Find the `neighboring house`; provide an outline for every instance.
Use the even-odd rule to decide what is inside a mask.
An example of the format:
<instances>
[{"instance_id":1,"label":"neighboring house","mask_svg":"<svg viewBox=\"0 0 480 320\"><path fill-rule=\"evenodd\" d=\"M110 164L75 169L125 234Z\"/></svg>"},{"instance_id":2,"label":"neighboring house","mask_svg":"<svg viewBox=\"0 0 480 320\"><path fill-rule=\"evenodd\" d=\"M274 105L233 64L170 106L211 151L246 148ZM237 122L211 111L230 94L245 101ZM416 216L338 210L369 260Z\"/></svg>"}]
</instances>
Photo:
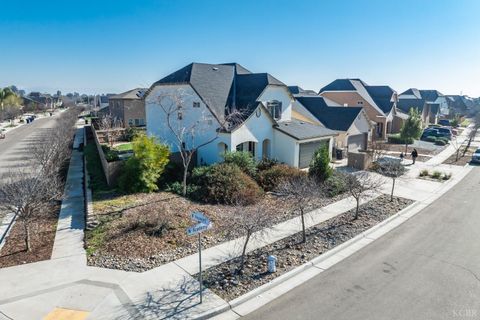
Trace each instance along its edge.
<instances>
[{"instance_id":1,"label":"neighboring house","mask_svg":"<svg viewBox=\"0 0 480 320\"><path fill-rule=\"evenodd\" d=\"M335 147L339 149L346 149L348 151L366 150L368 145L369 137L371 130L371 125L367 115L362 107L353 107L345 108L341 107L324 97L309 95L295 95L296 101L293 108L295 118L300 115L302 119L307 119L316 124L319 124L329 129L337 131L338 135L335 139Z\"/></svg>"},{"instance_id":2,"label":"neighboring house","mask_svg":"<svg viewBox=\"0 0 480 320\"><path fill-rule=\"evenodd\" d=\"M104 108L109 106L109 95L97 95L95 98L95 108L99 110L103 109Z\"/></svg>"},{"instance_id":3,"label":"neighboring house","mask_svg":"<svg viewBox=\"0 0 480 320\"><path fill-rule=\"evenodd\" d=\"M111 96L109 98L109 110L112 115L118 119L122 121L124 127L137 127L146 126L145 103L143 99L144 95L147 90L146 88L136 88L120 94Z\"/></svg>"},{"instance_id":4,"label":"neighboring house","mask_svg":"<svg viewBox=\"0 0 480 320\"><path fill-rule=\"evenodd\" d=\"M43 94L39 92L32 92L27 95L22 97L23 99L23 104L26 110L50 109L54 109L56 107L61 106L61 100L49 94Z\"/></svg>"},{"instance_id":5,"label":"neighboring house","mask_svg":"<svg viewBox=\"0 0 480 320\"><path fill-rule=\"evenodd\" d=\"M438 105L438 112L437 117L445 117L449 115L449 105L447 97L438 91L436 90L420 90L415 88L411 88L399 95L399 100L404 99L422 99L426 103L434 105ZM430 117L432 120L434 117L432 114ZM433 107L437 109L437 106Z\"/></svg>"},{"instance_id":6,"label":"neighboring house","mask_svg":"<svg viewBox=\"0 0 480 320\"><path fill-rule=\"evenodd\" d=\"M399 96L399 100L397 106L397 110L402 113L408 118L408 114L411 109L415 109L419 112L422 122L425 127L431 124L436 124L438 121L440 113L439 114L440 105L436 103L428 102L423 99L413 98L400 98Z\"/></svg>"},{"instance_id":7,"label":"neighboring house","mask_svg":"<svg viewBox=\"0 0 480 320\"><path fill-rule=\"evenodd\" d=\"M464 115L468 113L469 108L462 96L458 95L447 95L447 102L452 115L453 116L456 114L460 115Z\"/></svg>"},{"instance_id":8,"label":"neighboring house","mask_svg":"<svg viewBox=\"0 0 480 320\"><path fill-rule=\"evenodd\" d=\"M393 89L388 86L371 86L359 79L338 79L319 90L321 91L318 94L344 107L363 107L369 119L375 123L374 130L374 135L375 139L386 139L388 133L393 133L398 132L403 122L403 118L398 116L396 112L397 94Z\"/></svg>"},{"instance_id":9,"label":"neighboring house","mask_svg":"<svg viewBox=\"0 0 480 320\"><path fill-rule=\"evenodd\" d=\"M216 64L192 63L158 81L152 85L145 95L145 102L147 125L147 133L170 145L173 152L178 152L179 148L171 131L167 126L166 115L159 102L160 97L182 93L183 98L176 108L178 115L175 120L175 125L186 127L195 122L203 124L204 128L197 137L196 146L215 138L213 142L199 149L197 156L197 164L210 164L222 161L225 151L249 151L256 159L271 158L295 167L305 168L310 164L314 151L325 143L331 150L335 132L322 126L292 118L292 109L294 98L285 84L267 73L253 73L236 63ZM241 120L232 125L223 123L230 112L235 110L242 114ZM186 141L188 150L192 142Z\"/></svg>"},{"instance_id":10,"label":"neighboring house","mask_svg":"<svg viewBox=\"0 0 480 320\"><path fill-rule=\"evenodd\" d=\"M311 95L317 95L317 93L313 90L305 90L302 88L298 86L288 86L290 93L296 95L294 94Z\"/></svg>"}]
</instances>

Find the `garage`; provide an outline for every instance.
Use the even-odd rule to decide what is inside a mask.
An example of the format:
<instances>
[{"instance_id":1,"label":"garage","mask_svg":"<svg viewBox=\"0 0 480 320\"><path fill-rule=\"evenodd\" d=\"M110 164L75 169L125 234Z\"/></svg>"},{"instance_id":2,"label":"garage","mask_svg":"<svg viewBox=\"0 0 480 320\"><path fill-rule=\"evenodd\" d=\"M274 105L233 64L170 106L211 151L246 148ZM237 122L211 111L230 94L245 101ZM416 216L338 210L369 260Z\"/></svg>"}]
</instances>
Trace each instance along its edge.
<instances>
[{"instance_id":1,"label":"garage","mask_svg":"<svg viewBox=\"0 0 480 320\"><path fill-rule=\"evenodd\" d=\"M315 141L311 142L303 143L300 144L299 153L299 168L308 168L313 157L315 151L319 149L322 145L326 145L327 144L329 140L318 140L320 141Z\"/></svg>"},{"instance_id":2,"label":"garage","mask_svg":"<svg viewBox=\"0 0 480 320\"><path fill-rule=\"evenodd\" d=\"M356 135L353 135L348 137L348 151L355 151L360 150L358 149L365 150L366 148L366 144L365 146L367 140L365 136L365 134L360 134Z\"/></svg>"}]
</instances>

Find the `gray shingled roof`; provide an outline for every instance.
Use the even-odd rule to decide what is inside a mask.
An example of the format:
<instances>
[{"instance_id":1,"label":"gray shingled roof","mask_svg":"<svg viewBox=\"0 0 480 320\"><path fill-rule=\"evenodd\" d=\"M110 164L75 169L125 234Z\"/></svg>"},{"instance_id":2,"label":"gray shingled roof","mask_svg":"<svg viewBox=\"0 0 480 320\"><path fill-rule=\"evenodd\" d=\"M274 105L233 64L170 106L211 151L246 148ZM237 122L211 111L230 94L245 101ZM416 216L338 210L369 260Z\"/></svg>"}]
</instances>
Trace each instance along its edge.
<instances>
[{"instance_id":1,"label":"gray shingled roof","mask_svg":"<svg viewBox=\"0 0 480 320\"><path fill-rule=\"evenodd\" d=\"M363 107L334 107L328 106L323 97L319 96L313 96L309 97L305 96L299 96L295 98L314 116L324 125L329 129L341 131L347 131L351 126L361 111Z\"/></svg>"},{"instance_id":2,"label":"gray shingled roof","mask_svg":"<svg viewBox=\"0 0 480 320\"><path fill-rule=\"evenodd\" d=\"M121 93L120 94L111 96L110 99L132 99L134 100L143 98L143 96L147 90L147 88L137 88Z\"/></svg>"},{"instance_id":3,"label":"gray shingled roof","mask_svg":"<svg viewBox=\"0 0 480 320\"><path fill-rule=\"evenodd\" d=\"M274 128L284 133L297 140L303 140L337 135L337 132L324 127L306 122L301 121L294 119L289 121L278 122L276 127Z\"/></svg>"},{"instance_id":4,"label":"gray shingled roof","mask_svg":"<svg viewBox=\"0 0 480 320\"><path fill-rule=\"evenodd\" d=\"M287 86L280 81L267 73L252 73L242 66L236 63L216 64L193 63L167 76L153 84L152 87L161 84L175 84L186 83L190 84L218 119L223 119L225 115L232 107L236 107L242 111L245 118L256 108L256 100L263 91L267 85L274 85Z\"/></svg>"},{"instance_id":5,"label":"gray shingled roof","mask_svg":"<svg viewBox=\"0 0 480 320\"><path fill-rule=\"evenodd\" d=\"M394 91L391 87L387 86L364 86L370 96L381 110L386 114L390 112L394 105L392 98Z\"/></svg>"},{"instance_id":6,"label":"gray shingled roof","mask_svg":"<svg viewBox=\"0 0 480 320\"><path fill-rule=\"evenodd\" d=\"M396 107L406 113L408 113L411 108L416 109L420 112L422 112L425 105L425 100L421 99L412 99L408 98L410 99L399 99Z\"/></svg>"}]
</instances>

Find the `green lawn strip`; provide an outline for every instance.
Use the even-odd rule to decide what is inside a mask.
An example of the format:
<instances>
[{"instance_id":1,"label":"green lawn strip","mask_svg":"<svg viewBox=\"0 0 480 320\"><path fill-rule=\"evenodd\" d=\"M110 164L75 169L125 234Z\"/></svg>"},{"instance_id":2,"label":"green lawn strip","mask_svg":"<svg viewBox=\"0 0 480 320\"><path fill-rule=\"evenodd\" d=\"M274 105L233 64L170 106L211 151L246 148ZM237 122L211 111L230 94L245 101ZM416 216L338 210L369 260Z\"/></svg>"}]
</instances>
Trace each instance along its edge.
<instances>
[{"instance_id":1,"label":"green lawn strip","mask_svg":"<svg viewBox=\"0 0 480 320\"><path fill-rule=\"evenodd\" d=\"M130 151L134 150L132 148L132 143L125 143L127 144L122 144L114 147L115 150L120 151Z\"/></svg>"}]
</instances>

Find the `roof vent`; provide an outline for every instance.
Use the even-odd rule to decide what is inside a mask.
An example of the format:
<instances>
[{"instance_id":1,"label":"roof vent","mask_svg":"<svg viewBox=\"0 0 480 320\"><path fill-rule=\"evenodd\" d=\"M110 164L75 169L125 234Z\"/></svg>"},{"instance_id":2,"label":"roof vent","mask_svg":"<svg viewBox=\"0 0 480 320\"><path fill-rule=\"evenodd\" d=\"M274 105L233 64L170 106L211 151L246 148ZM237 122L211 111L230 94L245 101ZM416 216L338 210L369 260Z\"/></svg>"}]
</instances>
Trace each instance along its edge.
<instances>
[{"instance_id":1,"label":"roof vent","mask_svg":"<svg viewBox=\"0 0 480 320\"><path fill-rule=\"evenodd\" d=\"M218 67L213 67L212 69L215 71L219 70L218 69Z\"/></svg>"}]
</instances>

